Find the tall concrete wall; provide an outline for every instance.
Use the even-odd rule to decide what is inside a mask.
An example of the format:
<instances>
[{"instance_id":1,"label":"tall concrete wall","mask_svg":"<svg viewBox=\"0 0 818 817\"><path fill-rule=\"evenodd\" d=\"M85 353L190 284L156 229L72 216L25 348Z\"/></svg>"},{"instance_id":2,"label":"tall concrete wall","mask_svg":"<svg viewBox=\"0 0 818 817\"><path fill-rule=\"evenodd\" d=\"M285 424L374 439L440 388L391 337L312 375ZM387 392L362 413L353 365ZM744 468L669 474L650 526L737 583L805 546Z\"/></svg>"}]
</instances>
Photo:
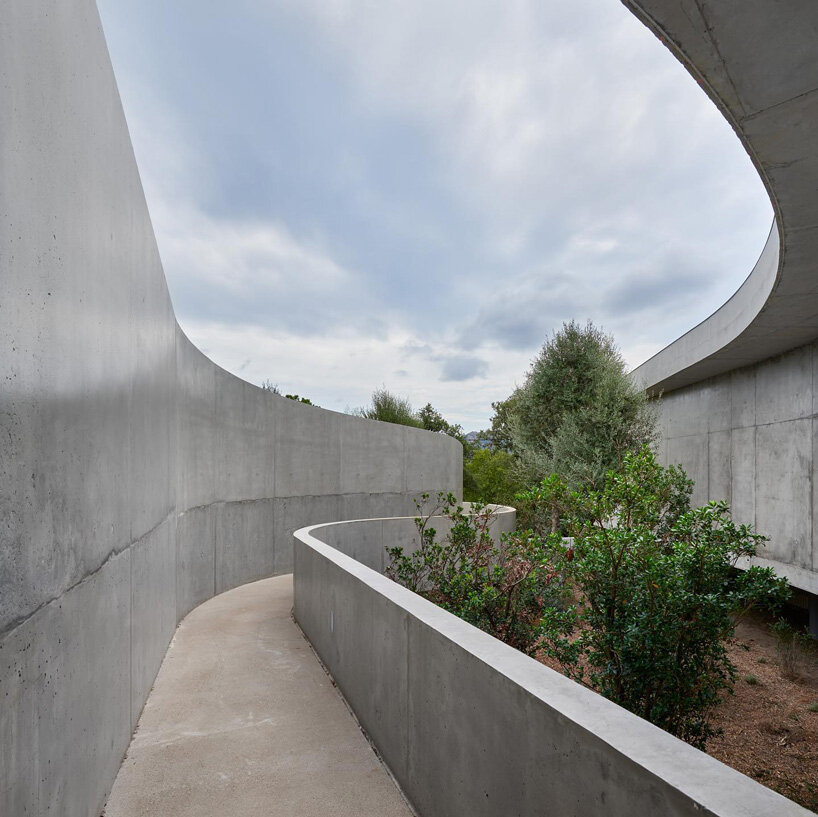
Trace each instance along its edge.
<instances>
[{"instance_id":1,"label":"tall concrete wall","mask_svg":"<svg viewBox=\"0 0 818 817\"><path fill-rule=\"evenodd\" d=\"M310 522L411 512L412 495L425 490L460 490L461 449L451 438L341 415L268 394L218 368L193 347L176 324L94 0L7 0L0 9L0 530L0 814L97 817L178 620L196 604L237 584L292 569L292 531Z\"/></svg>"}]
</instances>

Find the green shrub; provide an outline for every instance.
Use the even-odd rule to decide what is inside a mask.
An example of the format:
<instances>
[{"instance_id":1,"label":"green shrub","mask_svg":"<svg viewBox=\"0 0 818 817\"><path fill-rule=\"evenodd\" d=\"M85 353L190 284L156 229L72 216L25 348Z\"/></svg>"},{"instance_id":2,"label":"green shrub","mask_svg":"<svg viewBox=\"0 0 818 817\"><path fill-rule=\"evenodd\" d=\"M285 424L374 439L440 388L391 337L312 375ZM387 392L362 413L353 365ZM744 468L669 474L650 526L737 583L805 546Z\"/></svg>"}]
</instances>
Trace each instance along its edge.
<instances>
[{"instance_id":1,"label":"green shrub","mask_svg":"<svg viewBox=\"0 0 818 817\"><path fill-rule=\"evenodd\" d=\"M371 406L357 409L353 412L367 419L371 419L419 428L423 427L422 422L414 412L408 399L400 397L390 392L386 388L377 389L372 393Z\"/></svg>"},{"instance_id":2,"label":"green shrub","mask_svg":"<svg viewBox=\"0 0 818 817\"><path fill-rule=\"evenodd\" d=\"M583 628L575 643L586 667L568 666L569 674L588 676L593 687L605 696L668 731L701 748L713 732L707 720L722 691L731 688L735 673L724 644L735 628L733 614L754 604L777 604L789 594L786 583L767 568L752 567L743 573L733 570L738 557L754 555L762 537L746 525L735 525L724 502L693 509L689 507L690 483L681 469L660 467L648 448L625 456L621 472L608 472L603 489L574 493L568 527L575 544L569 572L581 599L578 612Z\"/></svg>"},{"instance_id":3,"label":"green shrub","mask_svg":"<svg viewBox=\"0 0 818 817\"><path fill-rule=\"evenodd\" d=\"M415 519L419 537L419 548L408 554L400 547L386 548L391 560L385 575L526 654L536 653L544 639L559 642L573 627L573 613L566 609L564 574L558 567L561 542L558 537L546 541L529 533L506 534L495 544L488 529L495 513L488 507L477 505L468 514L452 494L440 494L435 508ZM430 523L435 515L445 517L451 524L450 532L440 541Z\"/></svg>"},{"instance_id":4,"label":"green shrub","mask_svg":"<svg viewBox=\"0 0 818 817\"><path fill-rule=\"evenodd\" d=\"M483 449L475 451L470 460L464 460L464 498L468 501L476 501L506 505L513 504L515 496L520 488L515 469L514 457L502 450Z\"/></svg>"},{"instance_id":5,"label":"green shrub","mask_svg":"<svg viewBox=\"0 0 818 817\"><path fill-rule=\"evenodd\" d=\"M567 533L567 527L570 516L578 511L576 495L557 474L552 474L542 480L539 484L517 494L513 503L517 511L517 519L518 527L532 530L540 536L559 533Z\"/></svg>"}]
</instances>

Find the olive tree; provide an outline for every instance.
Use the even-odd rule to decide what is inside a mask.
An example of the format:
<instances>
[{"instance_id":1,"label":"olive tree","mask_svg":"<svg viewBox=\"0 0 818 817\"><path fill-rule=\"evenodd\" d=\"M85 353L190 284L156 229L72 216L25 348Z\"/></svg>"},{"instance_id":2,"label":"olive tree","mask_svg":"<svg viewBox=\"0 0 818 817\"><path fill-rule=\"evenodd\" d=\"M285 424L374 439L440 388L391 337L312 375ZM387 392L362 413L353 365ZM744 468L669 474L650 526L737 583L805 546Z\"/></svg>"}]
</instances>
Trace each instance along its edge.
<instances>
[{"instance_id":1,"label":"olive tree","mask_svg":"<svg viewBox=\"0 0 818 817\"><path fill-rule=\"evenodd\" d=\"M644 392L627 375L625 363L611 336L589 323L584 326L572 321L567 323L547 341L531 366L524 384L515 391L508 421L511 445L530 481L537 481L552 473L557 473L572 486L601 484L607 471L620 465L625 454L653 441L655 434L655 412Z\"/></svg>"}]
</instances>

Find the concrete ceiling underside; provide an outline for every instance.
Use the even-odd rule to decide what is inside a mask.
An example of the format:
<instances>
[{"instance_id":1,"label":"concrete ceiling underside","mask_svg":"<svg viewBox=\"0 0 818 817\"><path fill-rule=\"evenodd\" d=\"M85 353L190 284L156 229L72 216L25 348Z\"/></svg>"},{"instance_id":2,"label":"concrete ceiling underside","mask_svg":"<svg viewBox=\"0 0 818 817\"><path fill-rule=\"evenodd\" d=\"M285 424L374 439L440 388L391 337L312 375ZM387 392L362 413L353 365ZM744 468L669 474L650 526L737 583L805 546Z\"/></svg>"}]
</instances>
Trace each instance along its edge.
<instances>
[{"instance_id":1,"label":"concrete ceiling underside","mask_svg":"<svg viewBox=\"0 0 818 817\"><path fill-rule=\"evenodd\" d=\"M774 207L775 223L758 263L732 298L705 320L638 367L633 374L650 392L670 391L780 354L818 339L818 1L808 0L623 0L624 4L653 31L679 59L730 122L758 170Z\"/></svg>"}]
</instances>

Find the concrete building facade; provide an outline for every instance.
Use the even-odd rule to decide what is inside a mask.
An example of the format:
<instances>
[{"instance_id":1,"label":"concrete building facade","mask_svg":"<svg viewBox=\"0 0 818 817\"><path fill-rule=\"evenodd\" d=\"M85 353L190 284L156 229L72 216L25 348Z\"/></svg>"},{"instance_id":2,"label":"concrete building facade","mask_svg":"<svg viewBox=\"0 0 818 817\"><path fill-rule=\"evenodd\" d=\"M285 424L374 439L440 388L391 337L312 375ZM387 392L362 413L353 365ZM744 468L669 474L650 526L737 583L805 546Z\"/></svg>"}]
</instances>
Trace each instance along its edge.
<instances>
[{"instance_id":1,"label":"concrete building facade","mask_svg":"<svg viewBox=\"0 0 818 817\"><path fill-rule=\"evenodd\" d=\"M695 500L726 499L739 521L751 523L770 540L761 553L762 562L773 566L795 586L813 595L818 593L818 554L815 523L816 417L815 341L818 336L818 114L818 5L807 0L779 4L765 0L684 0L625 2L683 63L729 121L755 165L770 197L776 219L759 261L734 296L707 319L635 370L634 376L654 394L661 394L660 454L665 463L681 463L696 482ZM818 608L812 598L813 625L818 628Z\"/></svg>"},{"instance_id":2,"label":"concrete building facade","mask_svg":"<svg viewBox=\"0 0 818 817\"><path fill-rule=\"evenodd\" d=\"M7 0L0 11L0 579L0 815L98 815L178 619L207 598L252 579L293 570L292 531L307 524L408 513L416 493L460 489L461 448L447 437L335 414L265 393L216 367L190 343L176 324L94 0ZM817 593L814 518L816 339L818 335L818 7L813 0L627 0L626 5L665 40L727 117L755 163L773 201L776 223L758 265L734 297L706 321L636 370L645 387L662 394L662 457L683 463L698 483L699 498L728 498L738 516L772 537L764 555L797 586Z\"/></svg>"}]
</instances>

